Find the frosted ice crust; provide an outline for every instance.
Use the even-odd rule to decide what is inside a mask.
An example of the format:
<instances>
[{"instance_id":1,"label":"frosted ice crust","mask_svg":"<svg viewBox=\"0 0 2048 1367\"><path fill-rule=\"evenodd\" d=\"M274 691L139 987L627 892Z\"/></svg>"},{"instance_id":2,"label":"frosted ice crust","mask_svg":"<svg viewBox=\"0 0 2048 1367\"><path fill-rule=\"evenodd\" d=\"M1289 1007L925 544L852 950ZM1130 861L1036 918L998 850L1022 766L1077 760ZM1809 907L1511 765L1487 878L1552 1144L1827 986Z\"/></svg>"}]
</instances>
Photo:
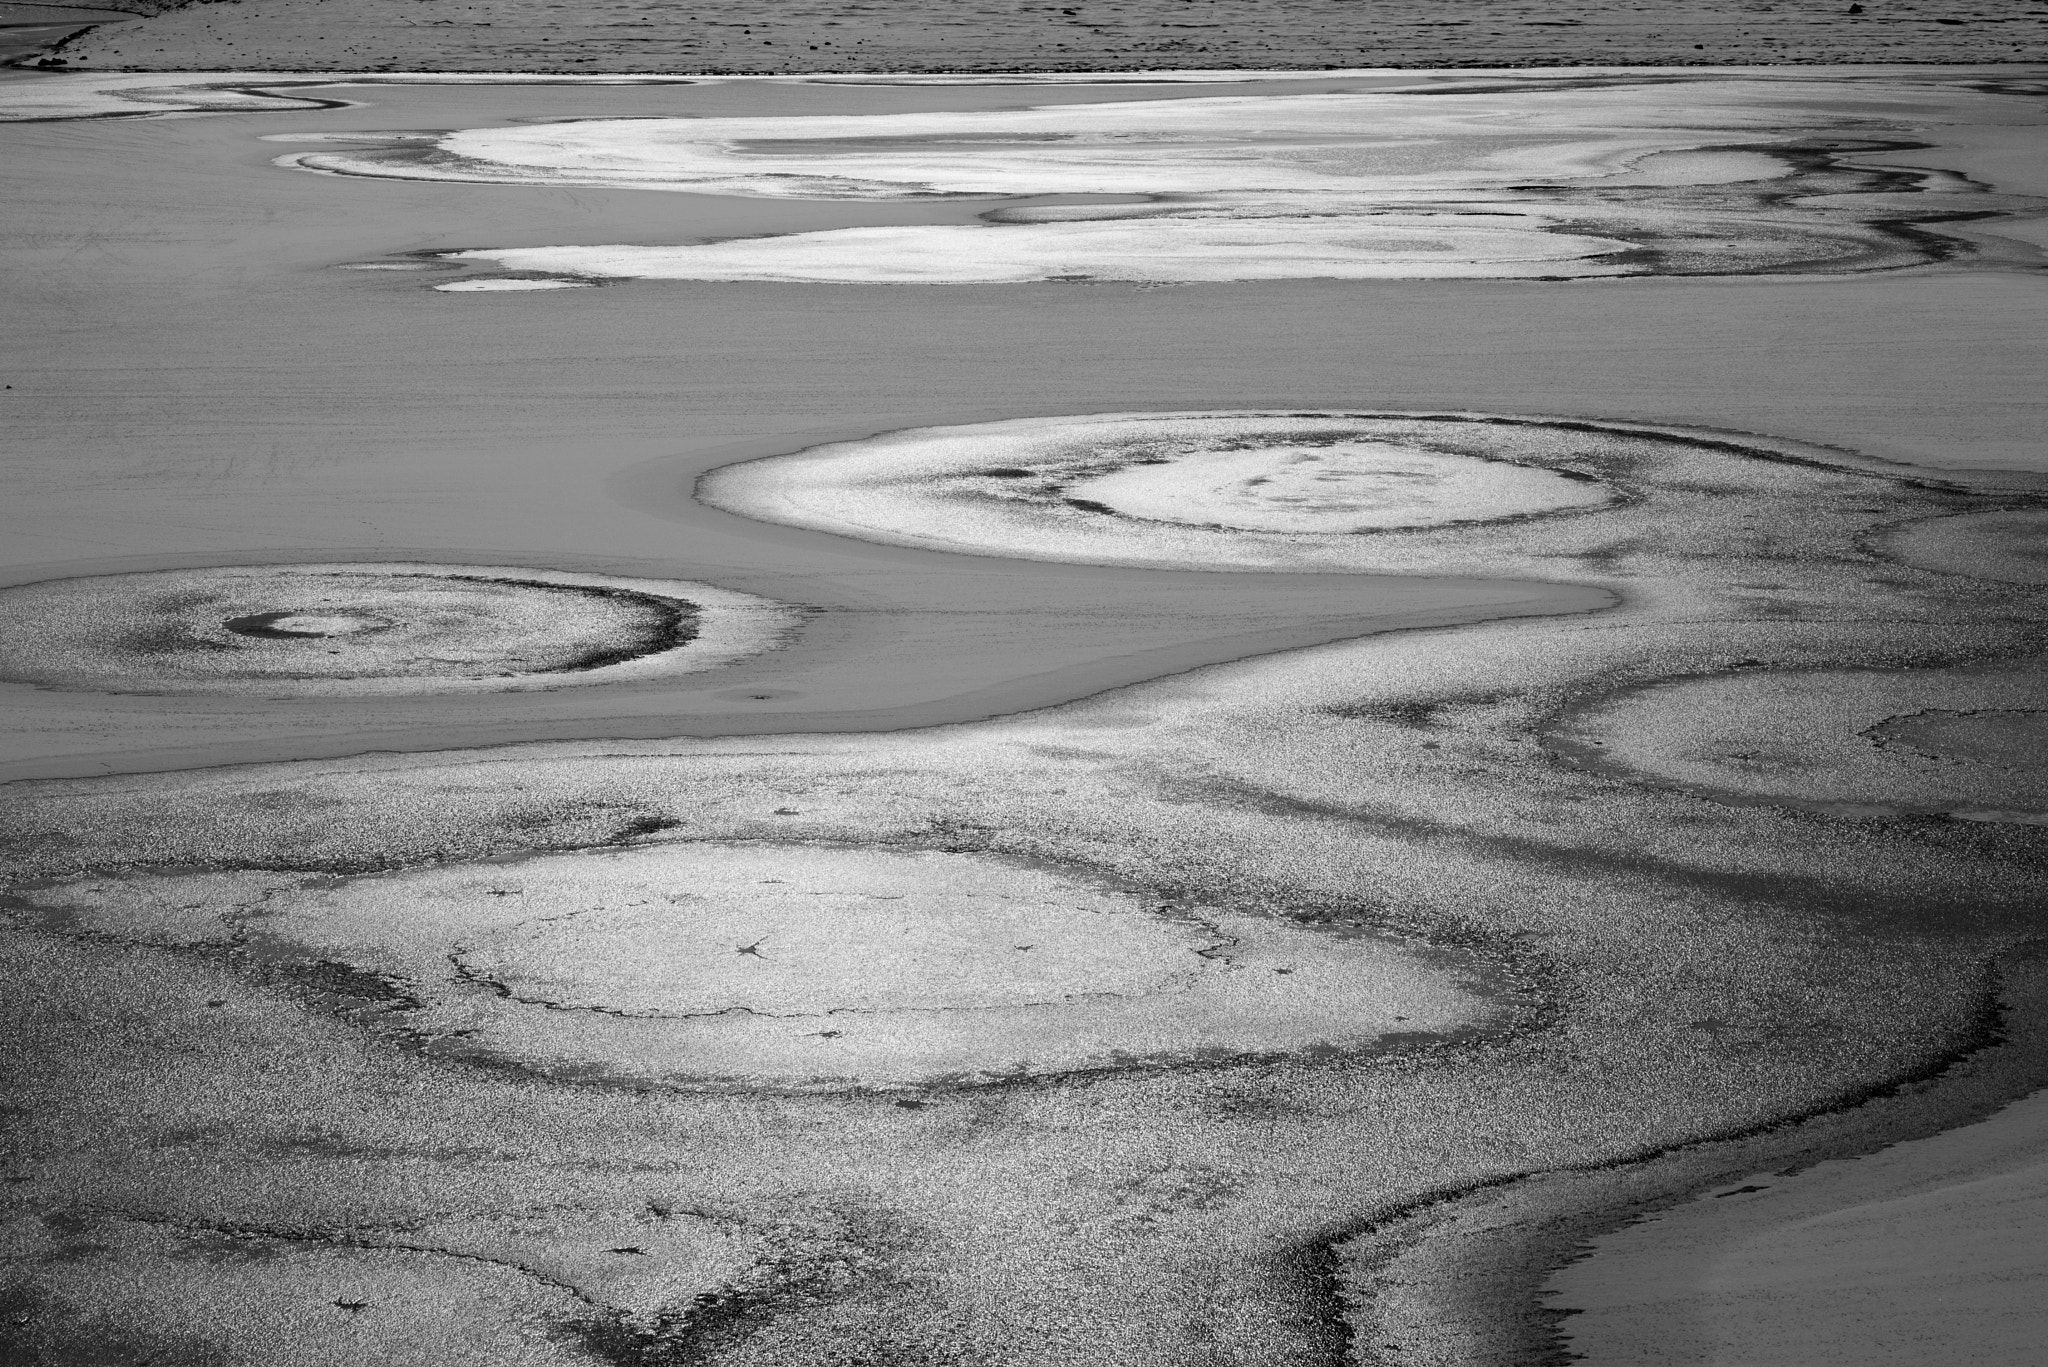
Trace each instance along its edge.
<instances>
[{"instance_id":1,"label":"frosted ice crust","mask_svg":"<svg viewBox=\"0 0 2048 1367\"><path fill-rule=\"evenodd\" d=\"M253 876L243 897L253 953L280 965L343 964L405 1010L386 1023L446 1051L501 1057L538 1070L682 1084L814 1089L962 1084L1148 1064L1219 1062L1266 1055L1354 1053L1468 1032L1499 1012L1472 980L1488 976L1476 960L1458 972L1445 950L1422 953L1393 937L1305 925L1292 919L1188 904L1087 869L985 854L820 844L690 841L436 866L344 879ZM112 931L195 899L189 876L52 885L31 899ZM200 875L209 896L221 876Z\"/></svg>"},{"instance_id":2,"label":"frosted ice crust","mask_svg":"<svg viewBox=\"0 0 2048 1367\"><path fill-rule=\"evenodd\" d=\"M1090 415L911 430L723 467L702 477L696 495L710 505L755 518L892 543L1023 558L1215 568L1348 569L1385 567L1373 534L1441 529L1600 509L1621 496L1610 479L1665 436L1577 423L1461 415L1224 412Z\"/></svg>"},{"instance_id":3,"label":"frosted ice crust","mask_svg":"<svg viewBox=\"0 0 2048 1367\"><path fill-rule=\"evenodd\" d=\"M52 687L140 693L346 696L486 691L614 682L712 668L773 646L793 622L793 609L705 584L613 578L534 569L379 562L225 567L55 579L0 589L0 678Z\"/></svg>"},{"instance_id":4,"label":"frosted ice crust","mask_svg":"<svg viewBox=\"0 0 2048 1367\"><path fill-rule=\"evenodd\" d=\"M1567 713L1545 739L1554 752L1597 772L1668 786L1716 800L1788 807L1852 818L1939 816L1981 822L2048 825L2048 669L2038 658L1964 668L1820 670L1748 670L1664 681L1611 694Z\"/></svg>"}]
</instances>

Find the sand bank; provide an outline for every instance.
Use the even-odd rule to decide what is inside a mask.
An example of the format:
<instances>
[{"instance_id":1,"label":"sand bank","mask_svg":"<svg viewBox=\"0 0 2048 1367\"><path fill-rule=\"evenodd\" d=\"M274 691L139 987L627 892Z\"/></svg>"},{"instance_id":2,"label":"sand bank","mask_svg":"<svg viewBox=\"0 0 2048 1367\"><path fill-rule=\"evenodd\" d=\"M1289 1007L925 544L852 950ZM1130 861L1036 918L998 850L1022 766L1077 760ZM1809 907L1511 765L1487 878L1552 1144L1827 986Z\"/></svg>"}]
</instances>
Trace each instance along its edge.
<instances>
[{"instance_id":1,"label":"sand bank","mask_svg":"<svg viewBox=\"0 0 2048 1367\"><path fill-rule=\"evenodd\" d=\"M1381 0L1365 12L1343 0L1223 0L1193 8L1161 2L1051 6L984 0L938 9L893 1L843 8L801 6L770 12L690 12L637 0L601 0L568 10L536 0L481 0L439 4L430 16L407 0L250 0L233 6L143 0L134 7L158 12L140 25L94 33L63 47L73 63L142 70L339 69L589 72L1129 71L1147 69L1746 64L1926 61L1954 63L2038 61L2044 53L2042 15L2019 0L1997 0L1965 14L1930 2L1851 6L1815 0L1792 4L1594 3L1460 6Z\"/></svg>"},{"instance_id":2,"label":"sand bank","mask_svg":"<svg viewBox=\"0 0 2048 1367\"><path fill-rule=\"evenodd\" d=\"M140 16L124 9L99 6L34 3L23 0L8 0L0 5L0 64L33 61L68 38L79 35L88 28L122 24Z\"/></svg>"}]
</instances>

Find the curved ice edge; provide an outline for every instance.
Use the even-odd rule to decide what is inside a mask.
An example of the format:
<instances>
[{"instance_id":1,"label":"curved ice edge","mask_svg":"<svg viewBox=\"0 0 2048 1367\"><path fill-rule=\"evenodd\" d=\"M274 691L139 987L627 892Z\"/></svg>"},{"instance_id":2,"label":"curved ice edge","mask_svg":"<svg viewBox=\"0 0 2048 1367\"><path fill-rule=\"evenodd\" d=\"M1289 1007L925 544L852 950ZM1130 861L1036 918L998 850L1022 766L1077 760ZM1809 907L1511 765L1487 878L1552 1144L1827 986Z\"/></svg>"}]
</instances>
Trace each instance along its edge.
<instances>
[{"instance_id":1,"label":"curved ice edge","mask_svg":"<svg viewBox=\"0 0 2048 1367\"><path fill-rule=\"evenodd\" d=\"M1045 1069L1025 1060L1006 1067L963 1066L906 1078L820 1071L809 1075L705 1072L655 1074L568 1052L553 1056L489 1041L490 1030L423 1026L413 1012L448 994L396 963L329 959L332 946L306 945L302 956L288 952L289 936L270 938L265 961L288 977L310 980L338 967L376 989L356 1002L329 1000L324 1008L351 1025L407 1050L597 1089L762 1096L941 1096L1039 1087L1063 1079L1196 1072L1282 1062L1310 1069L1367 1065L1387 1059L1434 1067L1554 1029L1565 1008L1558 986L1559 963L1545 949L1465 925L1424 923L1371 907L1289 906L1258 902L1233 910L1198 899L1160 909L1168 921L1183 921L1237 943L1209 920L1269 923L1309 944L1319 937L1368 944L1377 963L1392 963L1455 1000L1441 1009L1450 1018L1413 1026L1396 1014L1366 1034L1339 1039L1140 1050L1106 1047L1083 1060ZM1162 896L1155 887L1073 856L1046 857L914 841L685 835L630 826L616 836L592 843L384 862L236 866L132 864L0 880L0 907L42 918L66 935L78 928L65 906L34 903L33 893L102 881L147 881L190 873L273 877L281 884L258 897L266 915L299 894L486 869L510 877L526 865L711 848L743 851L799 849L974 858L1096 881L1150 903ZM741 1005L675 1014L549 1002L465 966L458 952L452 978L545 1013L588 1014L650 1026L722 1018L806 1019L1057 1008L1126 994L1105 991L1000 1007L914 1006L780 1013ZM473 758L447 763L447 751L419 757L456 770L473 766ZM116 942L163 948L113 933ZM360 756L341 764L361 773ZM232 765L247 772L275 766Z\"/></svg>"},{"instance_id":2,"label":"curved ice edge","mask_svg":"<svg viewBox=\"0 0 2048 1367\"><path fill-rule=\"evenodd\" d=\"M1290 418L1463 422L1531 426L1592 434L1680 441L1743 457L1886 478L1909 477L1940 488L1963 488L1933 476L1924 468L1863 453L1854 449L1739 429L1526 413L1501 413L1454 409L1305 409L1117 410L1011 419L994 422L889 429L714 467L699 476L692 490L693 500L721 511L776 526L791 526L885 544L999 558L1075 563L1072 555L983 546L970 541L784 515L786 479L814 466L828 466L844 448L917 436L981 436L999 439L1007 432L1028 433L1072 423L1236 419L1250 421ZM1225 568L1235 572L1303 572L1299 566L1234 561L1223 567L1197 558L1137 556L1093 563L1187 570Z\"/></svg>"},{"instance_id":3,"label":"curved ice edge","mask_svg":"<svg viewBox=\"0 0 2048 1367\"><path fill-rule=\"evenodd\" d=\"M432 692L443 694L527 692L641 681L711 671L787 645L808 616L805 608L695 580L664 580L528 566L394 560L324 561L256 561L186 564L156 569L125 569L14 580L0 586L0 591L72 579L99 579L121 575L236 570L300 573L342 572L470 578L628 592L659 599L686 602L700 609L691 639L680 645L589 669L536 673L507 680L466 681L444 680ZM413 694L410 688L383 691L363 680L353 688L334 687L309 696ZM182 694L174 685L155 691ZM260 680L245 691L261 693Z\"/></svg>"},{"instance_id":4,"label":"curved ice edge","mask_svg":"<svg viewBox=\"0 0 2048 1367\"><path fill-rule=\"evenodd\" d=\"M1532 218L1526 226L1477 228L1447 221L1440 227L1378 221L1392 215L1314 219L1279 213L1267 218L1227 220L1164 216L1135 222L1119 218L1040 223L933 224L822 229L677 246L604 245L469 249L445 254L452 261L488 261L511 270L557 271L610 280L880 285L1004 285L1045 283L1212 284L1307 280L1573 279L1627 275L1634 268L1603 259L1636 251L1634 244L1613 237L1555 231ZM1472 241L1466 250L1439 253L1401 249L1461 236ZM1366 235L1375 239L1371 247L1356 245Z\"/></svg>"},{"instance_id":5,"label":"curved ice edge","mask_svg":"<svg viewBox=\"0 0 2048 1367\"><path fill-rule=\"evenodd\" d=\"M1316 1249L1345 1308L1355 1342L1363 1329L1356 1316L1372 1302L1343 1285L1397 1267L1415 1249L1434 1249L1430 1220L1463 1215L1549 1179L1561 1182L1645 1169L1662 1160L1711 1159L1713 1150L1783 1133L1787 1152L1728 1164L1726 1172L1682 1174L1642 1194L1587 1201L1568 1189L1548 1197L1541 1218L1492 1220L1483 1239L1460 1238L1450 1270L1425 1270L1408 1283L1454 1331L1468 1326L1519 1361L1548 1362L1557 1356L1553 1327L1560 1314L1544 1305L1548 1277L1582 1256L1584 1240L1637 1223L1663 1208L1698 1198L1725 1179L1789 1161L1862 1158L1900 1143L1936 1135L1971 1124L2048 1085L2048 1070L2006 1026L2018 993L2013 969L2038 953L2024 946L1986 959L1987 980L1970 1019L1959 1024L1959 1036L1923 1063L1798 1110L1604 1159L1516 1171L1422 1193L1331 1237ZM1850 1118L1868 1109L1866 1130L1829 1150L1824 1136L1803 1137L1804 1128L1830 1118ZM1505 1294L1485 1304L1443 1293L1449 1280L1505 1288ZM1426 1361L1398 1352L1376 1359L1394 1367ZM1391 1343L1396 1325L1373 1325L1375 1340ZM1902 1106L1906 1113L1890 1119L1876 1112L1887 1105Z\"/></svg>"}]
</instances>

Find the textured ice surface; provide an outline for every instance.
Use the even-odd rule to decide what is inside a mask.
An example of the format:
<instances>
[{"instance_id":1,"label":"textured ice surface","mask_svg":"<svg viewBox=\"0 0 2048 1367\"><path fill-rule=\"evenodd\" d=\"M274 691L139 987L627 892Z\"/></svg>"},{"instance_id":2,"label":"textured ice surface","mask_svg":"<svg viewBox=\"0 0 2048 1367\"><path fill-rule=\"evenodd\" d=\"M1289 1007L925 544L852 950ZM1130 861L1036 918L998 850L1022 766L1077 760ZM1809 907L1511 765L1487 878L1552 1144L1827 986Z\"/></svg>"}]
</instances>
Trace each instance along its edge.
<instances>
[{"instance_id":1,"label":"textured ice surface","mask_svg":"<svg viewBox=\"0 0 2048 1367\"><path fill-rule=\"evenodd\" d=\"M267 957L353 964L385 976L423 1004L405 1016L406 1029L553 1070L572 1067L634 1077L796 1085L916 1084L1321 1049L1365 1050L1386 1034L1453 1031L1482 1022L1489 1008L1450 973L1390 939L1314 929L1281 919L1181 905L1099 875L978 855L806 845L685 843L489 864L460 864L266 893L248 923ZM74 904L83 924L129 925L136 905L179 900L189 879L157 895L151 881L38 892L41 905Z\"/></svg>"},{"instance_id":2,"label":"textured ice surface","mask_svg":"<svg viewBox=\"0 0 2048 1367\"><path fill-rule=\"evenodd\" d=\"M724 467L700 480L698 497L730 512L871 539L1007 556L1200 567L1360 568L1379 550L1361 544L1361 534L1489 521L1599 507L1615 494L1595 469L1621 433L1574 424L1396 413L1131 413L1036 419L902 432Z\"/></svg>"},{"instance_id":3,"label":"textured ice surface","mask_svg":"<svg viewBox=\"0 0 2048 1367\"><path fill-rule=\"evenodd\" d=\"M377 562L223 567L46 580L0 590L0 677L57 687L152 693L377 694L494 690L611 682L712 668L775 645L794 622L792 611L763 599L695 583L625 579L515 568Z\"/></svg>"},{"instance_id":4,"label":"textured ice surface","mask_svg":"<svg viewBox=\"0 0 2048 1367\"><path fill-rule=\"evenodd\" d=\"M1202 670L991 723L898 732L549 745L0 786L0 855L27 908L9 908L11 1143L50 1205L90 1189L98 1205L356 1233L372 1221L426 1229L463 1212L587 1207L840 1213L867 1259L787 1258L792 1278L847 1260L874 1273L746 1303L686 1341L631 1340L636 1360L734 1359L774 1367L845 1360L1177 1367L1209 1357L1255 1367L1343 1361L1347 1313L1362 1344L1443 1344L1444 1327L1502 1303L1454 1265L1459 1251L1520 1244L1521 1222L1405 1242L1424 1267L1389 1266L1372 1247L1325 1257L1333 1240L1533 1174L1624 1172L1659 1150L1744 1130L1801 1145L1800 1117L1857 1103L1981 1048L1997 1010L1986 959L2039 927L2039 827L1790 817L1766 804L1702 801L1647 773L1591 774L1538 744L1560 712L1628 687L1714 674L1894 672L1901 660L1987 661L2039 649L2031 591L1899 566L1867 549L1871 530L1989 502L1802 445L1535 423L1623 497L1568 514L1350 536L1361 563L1611 586L1609 613L1391 633ZM960 1003L1022 939L965 944L959 981L917 969L912 935L863 946L861 966L783 979L860 1009L807 1017L657 1015L734 997L669 995L692 946L628 957L616 932L664 917L666 878L617 903L555 869L603 869L611 854L534 855L636 840L617 857L718 846L866 851L1027 871L1104 870L1076 893L1017 899L1035 927L1056 931L1121 886L1166 894L1116 914L1163 922L1136 944L1154 970L1222 909L1315 911L1257 919L1286 945L1334 946L1389 926L1459 953L1424 964L1490 963L1528 1002L1463 1041L1059 1073L994 1085L792 1095L789 1087L667 1088L680 1036L719 1020L759 1065L799 1030L813 1066L857 1030L918 1013L872 1009L889 986L923 981ZM1078 1026L1093 1002L1178 1000L1158 992L1051 1006L949 1005L923 1024L1034 1012ZM907 904L848 898L837 909L875 928L931 925ZM492 1254L558 1275L533 1245L507 1238ZM699 949L777 951L733 926ZM1312 961L1272 957L1277 994ZM1427 1337L1380 1331L1404 1303ZM1474 422L1473 442L1509 440L1516 424ZM1006 1047L1044 1062L1043 1039L1003 1035ZM470 878L474 897L404 896ZM1437 1360L1537 1362L1539 1349ZM553 889L552 923L519 905ZM1944 1106L1946 1080L1910 1093Z\"/></svg>"},{"instance_id":5,"label":"textured ice surface","mask_svg":"<svg viewBox=\"0 0 2048 1367\"><path fill-rule=\"evenodd\" d=\"M1912 565L1958 575L2019 584L2048 584L2048 508L2021 508L1922 520L1892 530L1878 540L1878 545L1889 554Z\"/></svg>"},{"instance_id":6,"label":"textured ice surface","mask_svg":"<svg viewBox=\"0 0 2048 1367\"><path fill-rule=\"evenodd\" d=\"M1603 503L1608 493L1597 484L1572 480L1548 470L1433 451L1424 446L1368 441L1321 444L1312 440L1299 447L1267 446L1198 449L1181 456L1156 456L1066 486L1068 497L1102 503L1123 516L1153 521L1265 532L1344 533L1373 529L1488 520L1543 510Z\"/></svg>"},{"instance_id":7,"label":"textured ice surface","mask_svg":"<svg viewBox=\"0 0 2048 1367\"><path fill-rule=\"evenodd\" d=\"M468 73L435 71L310 74L304 71L212 71L38 71L32 80L0 82L0 122L321 108L358 103L341 95L345 89L397 85L558 85L573 82L588 85L688 85L698 83L689 77L589 75L571 77L525 72Z\"/></svg>"},{"instance_id":8,"label":"textured ice surface","mask_svg":"<svg viewBox=\"0 0 2048 1367\"><path fill-rule=\"evenodd\" d=\"M313 170L418 179L639 188L775 198L878 200L1122 196L1127 205L1016 205L984 212L981 222L839 229L670 245L590 244L480 249L451 255L524 269L667 279L960 283L1066 279L1215 281L1321 277L1544 276L1876 268L1930 259L1939 249L1896 229L1896 221L1997 206L1959 176L1845 165L1845 154L1875 150L1984 96L1917 82L1749 76L1575 83L1535 79L1485 89L1233 95L1000 110L818 116L601 119L420 134L328 135L347 150L292 153L283 162Z\"/></svg>"},{"instance_id":9,"label":"textured ice surface","mask_svg":"<svg viewBox=\"0 0 2048 1367\"><path fill-rule=\"evenodd\" d=\"M294 159L310 168L428 179L588 184L776 197L877 199L1095 194L1170 195L1468 193L1552 180L1707 184L1758 179L1761 160L1712 158L1676 172L1671 163L1635 170L1646 157L1748 138L1767 144L1866 123L1869 116L1828 109L1849 93L1832 81L1725 78L1583 88L1506 87L1479 93L1378 92L1223 96L998 110L826 116L609 119L463 130L432 138L427 151L309 153ZM1897 113L1936 115L1954 96L1902 85L1856 94L1900 102Z\"/></svg>"},{"instance_id":10,"label":"textured ice surface","mask_svg":"<svg viewBox=\"0 0 2048 1367\"><path fill-rule=\"evenodd\" d=\"M1864 816L1931 813L1984 821L2048 824L2048 671L2038 659L2003 668L1967 670L1746 671L1656 685L1604 700L1571 718L1555 739L1568 753L1601 770L1641 776L1704 794Z\"/></svg>"},{"instance_id":11,"label":"textured ice surface","mask_svg":"<svg viewBox=\"0 0 2048 1367\"><path fill-rule=\"evenodd\" d=\"M249 1231L83 1216L56 1226L21 1217L0 1227L0 1252L15 1273L11 1293L37 1309L10 1325L9 1344L28 1362L138 1362L241 1363L256 1367L346 1367L372 1360L396 1367L601 1367L605 1360L558 1329L585 1309L573 1289L488 1257L409 1246L404 1232L388 1231L347 1240L293 1237L294 1230Z\"/></svg>"}]
</instances>

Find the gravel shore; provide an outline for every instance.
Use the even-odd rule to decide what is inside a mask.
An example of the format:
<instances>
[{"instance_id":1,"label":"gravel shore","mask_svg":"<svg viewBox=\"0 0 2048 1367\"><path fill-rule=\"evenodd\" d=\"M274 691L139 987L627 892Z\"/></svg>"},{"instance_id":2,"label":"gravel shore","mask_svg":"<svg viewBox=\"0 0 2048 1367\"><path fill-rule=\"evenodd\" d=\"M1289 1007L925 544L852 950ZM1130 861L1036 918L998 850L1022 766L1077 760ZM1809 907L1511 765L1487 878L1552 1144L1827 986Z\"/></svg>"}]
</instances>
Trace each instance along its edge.
<instances>
[{"instance_id":1,"label":"gravel shore","mask_svg":"<svg viewBox=\"0 0 2048 1367\"><path fill-rule=\"evenodd\" d=\"M145 20L96 27L60 49L72 67L143 70L342 70L737 73L1096 71L1246 69L2027 62L2048 54L2048 13L2033 5L1994 0L1980 10L1928 2L1684 3L1422 3L1418 0L1083 0L1071 5L982 0L938 6L893 0L702 9L637 0L588 0L572 7L535 0L215 0L163 5L141 0Z\"/></svg>"}]
</instances>

